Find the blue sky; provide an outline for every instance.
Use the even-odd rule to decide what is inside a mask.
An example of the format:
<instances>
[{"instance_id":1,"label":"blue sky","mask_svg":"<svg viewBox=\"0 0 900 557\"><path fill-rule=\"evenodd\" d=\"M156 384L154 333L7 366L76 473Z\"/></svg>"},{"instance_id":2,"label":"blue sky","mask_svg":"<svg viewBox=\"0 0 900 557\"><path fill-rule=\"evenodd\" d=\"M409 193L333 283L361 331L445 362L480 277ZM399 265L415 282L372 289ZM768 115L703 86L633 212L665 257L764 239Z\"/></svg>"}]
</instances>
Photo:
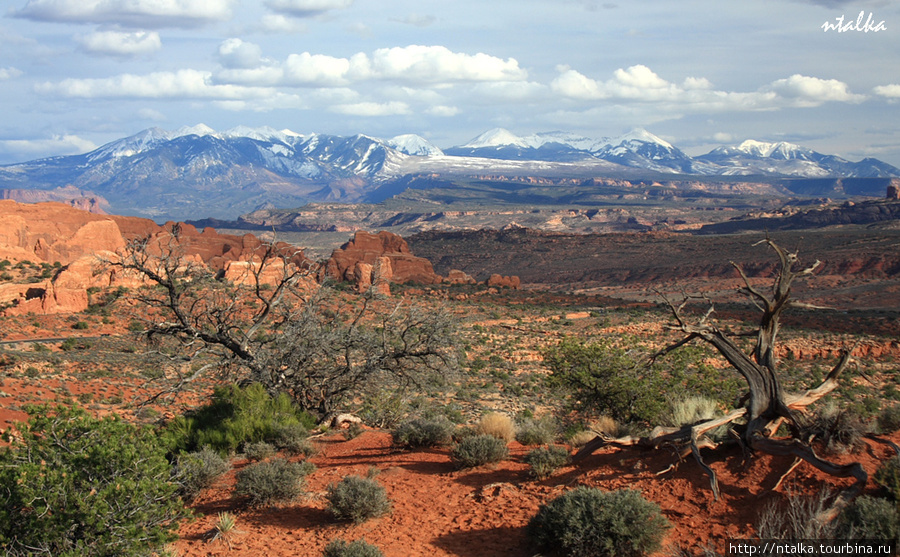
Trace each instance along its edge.
<instances>
[{"instance_id":1,"label":"blue sky","mask_svg":"<svg viewBox=\"0 0 900 557\"><path fill-rule=\"evenodd\" d=\"M839 0L685 0L681 1L521 0L262 0L7 0L0 22L0 164L77 153L154 126L171 129L203 123L219 131L240 125L287 128L299 133L366 134L386 138L414 132L443 147L462 144L489 128L504 127L519 135L562 129L601 139L642 126L694 155L747 139L791 142L854 160L872 155L900 167L900 3L881 0L846 2ZM870 31L823 29L824 22L855 25L861 11Z\"/></svg>"}]
</instances>

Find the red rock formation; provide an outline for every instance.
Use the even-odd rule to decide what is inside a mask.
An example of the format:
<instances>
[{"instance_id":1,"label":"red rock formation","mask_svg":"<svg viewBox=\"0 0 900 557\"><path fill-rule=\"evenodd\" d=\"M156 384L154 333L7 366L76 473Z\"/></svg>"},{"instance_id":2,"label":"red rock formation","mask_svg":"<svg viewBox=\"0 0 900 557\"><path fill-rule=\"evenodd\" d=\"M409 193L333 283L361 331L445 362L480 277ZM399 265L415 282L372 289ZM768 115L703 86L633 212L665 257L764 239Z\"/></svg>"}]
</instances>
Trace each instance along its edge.
<instances>
[{"instance_id":1,"label":"red rock formation","mask_svg":"<svg viewBox=\"0 0 900 557\"><path fill-rule=\"evenodd\" d=\"M895 179L888 185L887 190L886 199L891 200L900 200L900 180Z\"/></svg>"},{"instance_id":2,"label":"red rock formation","mask_svg":"<svg viewBox=\"0 0 900 557\"><path fill-rule=\"evenodd\" d=\"M458 270L454 269L449 271L447 277L445 277L444 282L451 284L476 284L476 280L465 272Z\"/></svg>"},{"instance_id":3,"label":"red rock formation","mask_svg":"<svg viewBox=\"0 0 900 557\"><path fill-rule=\"evenodd\" d=\"M518 289L520 285L520 278L517 276L504 276L497 274L492 274L486 282L486 285L490 287L505 287L514 289Z\"/></svg>"},{"instance_id":4,"label":"red rock formation","mask_svg":"<svg viewBox=\"0 0 900 557\"><path fill-rule=\"evenodd\" d=\"M406 241L398 235L384 231L374 234L358 230L350 241L334 251L325 266L325 276L338 280L355 282L359 280L357 265L363 263L370 266L370 272L374 272L379 258L384 258L378 275L384 283L389 282L399 283L438 284L443 280L439 275L435 274L431 263L426 259L414 256L410 251ZM369 275L369 279L378 282L377 278ZM389 267L390 271L389 277L386 272Z\"/></svg>"}]
</instances>

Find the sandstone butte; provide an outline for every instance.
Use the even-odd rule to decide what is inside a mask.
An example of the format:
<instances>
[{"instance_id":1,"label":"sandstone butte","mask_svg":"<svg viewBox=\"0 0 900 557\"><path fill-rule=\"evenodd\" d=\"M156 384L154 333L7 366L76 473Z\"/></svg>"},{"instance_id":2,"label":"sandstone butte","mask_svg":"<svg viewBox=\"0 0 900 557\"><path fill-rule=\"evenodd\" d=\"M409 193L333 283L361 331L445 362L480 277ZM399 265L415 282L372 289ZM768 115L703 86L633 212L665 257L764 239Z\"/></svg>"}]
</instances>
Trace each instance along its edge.
<instances>
[{"instance_id":1,"label":"sandstone butte","mask_svg":"<svg viewBox=\"0 0 900 557\"><path fill-rule=\"evenodd\" d=\"M237 282L248 280L249 273L258 268L261 254L265 247L260 239L250 233L242 236L220 234L208 226L202 232L190 224L169 222L161 226L148 219L91 213L57 202L28 204L0 199L0 218L5 223L0 232L0 259L50 263L59 262L62 268L52 279L30 284L0 284L0 306L7 306L4 313L10 316L30 313L65 313L82 311L88 307L88 288L131 287L141 284L136 277L124 275L116 269L104 266L102 261L113 261L121 254L130 240L149 237L148 250L157 251L166 248L161 244L170 242L169 232L177 228L179 250L193 263L206 265L212 270L222 273L225 279ZM358 231L349 242L337 249L323 266L319 279L327 277L354 282L361 292L372 289L377 293L390 295L389 283L437 284L443 281L427 259L414 256L403 237L387 232L371 233ZM312 264L299 249L285 243L277 243L276 248L284 260L299 266ZM284 265L280 263L267 266L260 278L265 282L275 282L282 276ZM451 272L448 283L471 283L475 280L461 272ZM494 286L518 287L518 277L502 277L502 282L492 277Z\"/></svg>"}]
</instances>

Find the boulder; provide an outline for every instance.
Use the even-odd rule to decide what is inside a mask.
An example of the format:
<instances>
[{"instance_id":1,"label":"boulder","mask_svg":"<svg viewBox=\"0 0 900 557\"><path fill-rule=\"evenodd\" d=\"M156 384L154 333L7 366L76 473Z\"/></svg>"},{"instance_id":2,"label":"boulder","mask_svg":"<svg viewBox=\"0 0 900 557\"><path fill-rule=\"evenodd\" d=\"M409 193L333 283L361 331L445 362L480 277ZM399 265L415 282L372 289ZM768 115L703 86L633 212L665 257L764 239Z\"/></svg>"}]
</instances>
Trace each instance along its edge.
<instances>
[{"instance_id":1,"label":"boulder","mask_svg":"<svg viewBox=\"0 0 900 557\"><path fill-rule=\"evenodd\" d=\"M489 287L503 287L507 288L518 289L520 285L520 278L517 276L504 276L497 274L492 274L487 280L485 284Z\"/></svg>"},{"instance_id":2,"label":"boulder","mask_svg":"<svg viewBox=\"0 0 900 557\"><path fill-rule=\"evenodd\" d=\"M451 284L476 284L476 280L465 272L458 270L454 269L449 271L447 276L444 278L444 282Z\"/></svg>"}]
</instances>

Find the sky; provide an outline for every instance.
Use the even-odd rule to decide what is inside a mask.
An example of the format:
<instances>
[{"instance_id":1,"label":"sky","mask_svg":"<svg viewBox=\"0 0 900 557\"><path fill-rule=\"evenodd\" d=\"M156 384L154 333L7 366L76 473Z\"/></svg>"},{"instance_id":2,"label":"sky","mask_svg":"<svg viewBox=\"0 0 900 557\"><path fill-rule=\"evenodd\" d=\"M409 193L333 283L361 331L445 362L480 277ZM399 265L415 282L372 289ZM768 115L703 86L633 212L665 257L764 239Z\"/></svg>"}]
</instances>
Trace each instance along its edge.
<instances>
[{"instance_id":1,"label":"sky","mask_svg":"<svg viewBox=\"0 0 900 557\"><path fill-rule=\"evenodd\" d=\"M384 138L416 133L442 148L463 144L490 128L501 127L521 136L546 131L568 131L594 138L614 137L641 126L693 155L746 140L787 141L854 161L871 156L900 167L900 2L883 0L630 0L98 0L2 0L0 8L0 164L85 152L153 126L171 130L203 123L221 132L237 126L284 128L300 133L363 134Z\"/></svg>"}]
</instances>

